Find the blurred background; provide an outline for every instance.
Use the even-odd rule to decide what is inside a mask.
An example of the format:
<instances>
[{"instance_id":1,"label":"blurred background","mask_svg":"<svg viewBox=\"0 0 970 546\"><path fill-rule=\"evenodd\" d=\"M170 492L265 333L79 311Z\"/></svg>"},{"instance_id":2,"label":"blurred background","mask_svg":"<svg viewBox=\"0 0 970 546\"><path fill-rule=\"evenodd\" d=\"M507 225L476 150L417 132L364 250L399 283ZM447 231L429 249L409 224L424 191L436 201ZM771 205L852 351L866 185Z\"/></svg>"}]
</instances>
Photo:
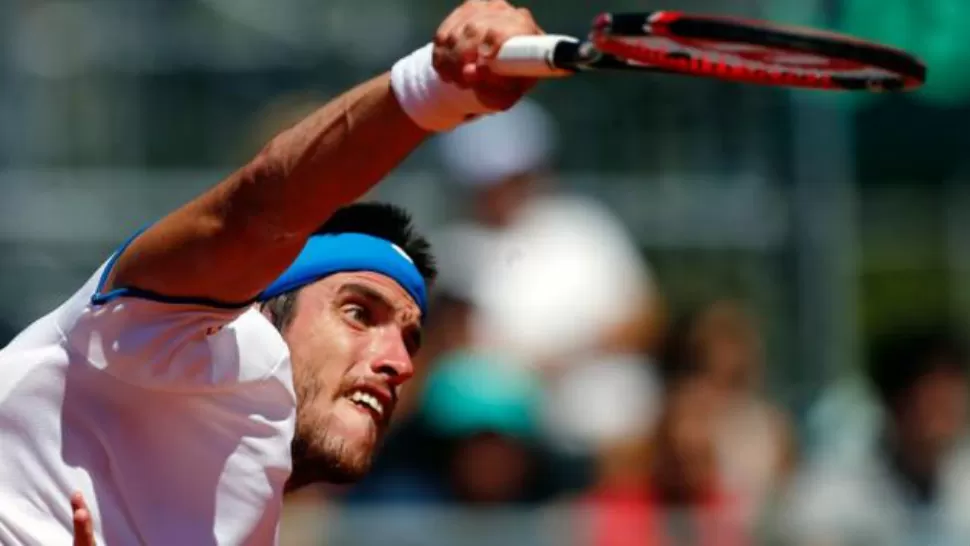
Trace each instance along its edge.
<instances>
[{"instance_id":1,"label":"blurred background","mask_svg":"<svg viewBox=\"0 0 970 546\"><path fill-rule=\"evenodd\" d=\"M309 489L287 499L283 544L681 546L769 544L822 545L970 545L970 457L965 447L967 356L962 339L970 312L970 167L965 129L970 123L970 45L961 32L970 20L970 3L965 0L675 0L660 4L615 0L596 8L577 0L522 0L549 32L582 33L597 10L677 9L762 18L844 31L908 49L928 61L930 84L906 96L842 96L665 76L615 75L544 84L520 107L431 140L370 197L404 204L434 241L442 270L419 372L372 474L355 487ZM269 138L353 84L386 70L396 59L425 43L456 2L437 0L4 0L0 7L0 344L71 294L132 231L180 205L248 160Z\"/></svg>"}]
</instances>

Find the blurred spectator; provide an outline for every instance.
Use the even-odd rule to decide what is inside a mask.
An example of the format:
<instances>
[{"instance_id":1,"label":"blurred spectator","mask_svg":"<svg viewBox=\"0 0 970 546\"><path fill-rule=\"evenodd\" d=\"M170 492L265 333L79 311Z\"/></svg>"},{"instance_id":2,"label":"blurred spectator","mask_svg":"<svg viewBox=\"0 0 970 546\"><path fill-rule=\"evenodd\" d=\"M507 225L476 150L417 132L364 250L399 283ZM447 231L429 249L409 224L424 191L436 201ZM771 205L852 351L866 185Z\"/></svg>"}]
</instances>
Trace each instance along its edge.
<instances>
[{"instance_id":1,"label":"blurred spectator","mask_svg":"<svg viewBox=\"0 0 970 546\"><path fill-rule=\"evenodd\" d=\"M542 425L559 451L581 458L600 454L609 444L648 432L655 409L655 379L644 355L656 330L658 300L650 271L625 229L609 211L592 199L570 194L557 186L553 173L556 151L556 128L550 116L535 101L523 101L510 111L478 120L440 137L437 142L448 178L464 193L471 207L470 219L443 228L435 242L442 259L442 289L469 301L468 343L509 356L544 372L547 394Z\"/></svg>"},{"instance_id":2,"label":"blurred spectator","mask_svg":"<svg viewBox=\"0 0 970 546\"><path fill-rule=\"evenodd\" d=\"M643 471L640 475L602 480L585 499L592 546L735 546L749 543L740 517L738 497L727 487L717 460L717 388L710 378L694 370L671 366L665 380L666 397L658 427L645 451L640 452Z\"/></svg>"},{"instance_id":3,"label":"blurred spectator","mask_svg":"<svg viewBox=\"0 0 970 546\"><path fill-rule=\"evenodd\" d=\"M766 398L762 391L762 377L765 364L763 341L754 319L742 303L727 299L712 302L685 316L673 327L664 357L668 365L694 370L710 382L710 403L715 409L717 459L726 485L738 495L745 521L752 526L756 524L772 495L783 484L791 469L795 458L794 433L786 412Z\"/></svg>"},{"instance_id":4,"label":"blurred spectator","mask_svg":"<svg viewBox=\"0 0 970 546\"><path fill-rule=\"evenodd\" d=\"M345 500L358 514L382 513L379 530L369 528L352 542L356 545L392 543L448 545L457 544L536 544L539 524L525 510L555 496L557 491L549 477L547 457L542 446L539 418L543 394L538 375L534 371L480 353L458 352L443 357L432 370L413 420L399 429L375 469ZM340 538L361 531L358 518L341 522ZM470 524L490 520L491 524L469 537ZM450 521L429 531L429 521ZM487 514L505 516L481 519Z\"/></svg>"},{"instance_id":5,"label":"blurred spectator","mask_svg":"<svg viewBox=\"0 0 970 546\"><path fill-rule=\"evenodd\" d=\"M453 249L463 267L466 290L479 306L475 332L481 342L496 345L534 363L557 363L579 352L616 352L639 351L651 333L652 307L656 302L651 276L637 248L615 216L593 199L567 193L557 186L552 171L556 149L556 127L547 112L535 102L524 101L509 111L468 124L437 139L448 177L467 192L473 218L444 230L440 249Z\"/></svg>"},{"instance_id":6,"label":"blurred spectator","mask_svg":"<svg viewBox=\"0 0 970 546\"><path fill-rule=\"evenodd\" d=\"M877 440L857 458L823 459L806 470L793 489L786 524L797 545L879 544L886 546L953 545L970 543L967 515L970 511L970 453L960 440L965 432L967 404L968 349L963 339L946 328L902 331L879 340L870 352L868 376L885 411L885 426Z\"/></svg>"},{"instance_id":7,"label":"blurred spectator","mask_svg":"<svg viewBox=\"0 0 970 546\"><path fill-rule=\"evenodd\" d=\"M532 371L483 354L456 351L438 361L429 376L414 419L400 430L394 441L408 445L396 453L391 445L386 467L370 475L353 494L350 500L366 502L457 503L468 505L509 504L527 502L537 497L543 469L537 463L541 441L539 418L543 395L538 376Z\"/></svg>"},{"instance_id":8,"label":"blurred spectator","mask_svg":"<svg viewBox=\"0 0 970 546\"><path fill-rule=\"evenodd\" d=\"M538 416L542 401L542 392L536 376L528 370L500 361L460 352L440 363L429 379L420 416L428 428L444 445L441 470L445 473L445 497L464 504L483 505L526 502L535 494L534 480L542 475L534 450L540 439Z\"/></svg>"},{"instance_id":9,"label":"blurred spectator","mask_svg":"<svg viewBox=\"0 0 970 546\"><path fill-rule=\"evenodd\" d=\"M837 460L850 461L864 455L866 450L877 440L885 417L883 409L864 374L856 371L839 378L823 389L817 399L808 410L805 420L805 439L801 456L810 461Z\"/></svg>"}]
</instances>

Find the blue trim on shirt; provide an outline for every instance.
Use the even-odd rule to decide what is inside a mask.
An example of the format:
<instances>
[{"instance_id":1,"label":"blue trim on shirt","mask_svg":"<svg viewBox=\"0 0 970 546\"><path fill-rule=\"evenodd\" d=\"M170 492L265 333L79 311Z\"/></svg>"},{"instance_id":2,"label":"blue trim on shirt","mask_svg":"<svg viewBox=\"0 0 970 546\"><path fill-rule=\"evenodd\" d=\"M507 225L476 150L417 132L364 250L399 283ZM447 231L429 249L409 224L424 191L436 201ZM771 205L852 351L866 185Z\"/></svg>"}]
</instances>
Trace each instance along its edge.
<instances>
[{"instance_id":1,"label":"blue trim on shirt","mask_svg":"<svg viewBox=\"0 0 970 546\"><path fill-rule=\"evenodd\" d=\"M138 230L124 242L118 250L112 255L107 264L96 287L95 292L91 299L91 303L95 305L101 305L109 302L119 297L125 296L132 289L126 288L117 288L112 290L107 293L103 292L108 279L115 264L122 254L138 236L148 229L148 225Z\"/></svg>"},{"instance_id":2,"label":"blue trim on shirt","mask_svg":"<svg viewBox=\"0 0 970 546\"><path fill-rule=\"evenodd\" d=\"M255 302L256 298L246 302L238 303L228 303L208 298L200 297L170 296L148 290L135 287L121 287L115 288L105 293L104 289L113 268L120 256L132 243L136 238L148 229L150 225L138 230L122 244L109 260L101 276L94 294L91 298L92 305L102 305L123 297L132 297L170 304L176 304L197 305L222 309L236 309L248 306Z\"/></svg>"}]
</instances>

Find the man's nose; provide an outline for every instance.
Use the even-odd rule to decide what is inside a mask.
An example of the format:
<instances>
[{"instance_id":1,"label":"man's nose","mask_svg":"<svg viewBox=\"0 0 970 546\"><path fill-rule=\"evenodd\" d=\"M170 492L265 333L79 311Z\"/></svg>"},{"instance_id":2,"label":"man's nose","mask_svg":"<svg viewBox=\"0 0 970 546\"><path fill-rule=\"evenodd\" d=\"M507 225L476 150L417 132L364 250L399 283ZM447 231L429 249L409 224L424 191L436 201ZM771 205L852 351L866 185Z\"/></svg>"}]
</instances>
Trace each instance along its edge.
<instances>
[{"instance_id":1,"label":"man's nose","mask_svg":"<svg viewBox=\"0 0 970 546\"><path fill-rule=\"evenodd\" d=\"M382 356L374 361L372 368L374 373L384 376L388 379L392 386L397 386L406 382L412 378L414 374L414 369L412 359L403 342L399 340L390 344Z\"/></svg>"}]
</instances>

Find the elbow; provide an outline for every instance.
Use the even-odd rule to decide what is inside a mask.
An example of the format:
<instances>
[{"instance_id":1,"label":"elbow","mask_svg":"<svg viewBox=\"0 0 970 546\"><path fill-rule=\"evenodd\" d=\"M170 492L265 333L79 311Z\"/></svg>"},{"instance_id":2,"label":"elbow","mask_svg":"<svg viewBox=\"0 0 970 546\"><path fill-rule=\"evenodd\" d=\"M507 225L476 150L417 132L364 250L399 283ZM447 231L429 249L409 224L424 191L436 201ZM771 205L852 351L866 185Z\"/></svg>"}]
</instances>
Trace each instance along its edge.
<instances>
[{"instance_id":1,"label":"elbow","mask_svg":"<svg viewBox=\"0 0 970 546\"><path fill-rule=\"evenodd\" d=\"M261 184L273 185L280 182L285 178L286 170L274 139L260 150L257 154L242 170L241 177L245 182L256 185L263 185Z\"/></svg>"}]
</instances>

